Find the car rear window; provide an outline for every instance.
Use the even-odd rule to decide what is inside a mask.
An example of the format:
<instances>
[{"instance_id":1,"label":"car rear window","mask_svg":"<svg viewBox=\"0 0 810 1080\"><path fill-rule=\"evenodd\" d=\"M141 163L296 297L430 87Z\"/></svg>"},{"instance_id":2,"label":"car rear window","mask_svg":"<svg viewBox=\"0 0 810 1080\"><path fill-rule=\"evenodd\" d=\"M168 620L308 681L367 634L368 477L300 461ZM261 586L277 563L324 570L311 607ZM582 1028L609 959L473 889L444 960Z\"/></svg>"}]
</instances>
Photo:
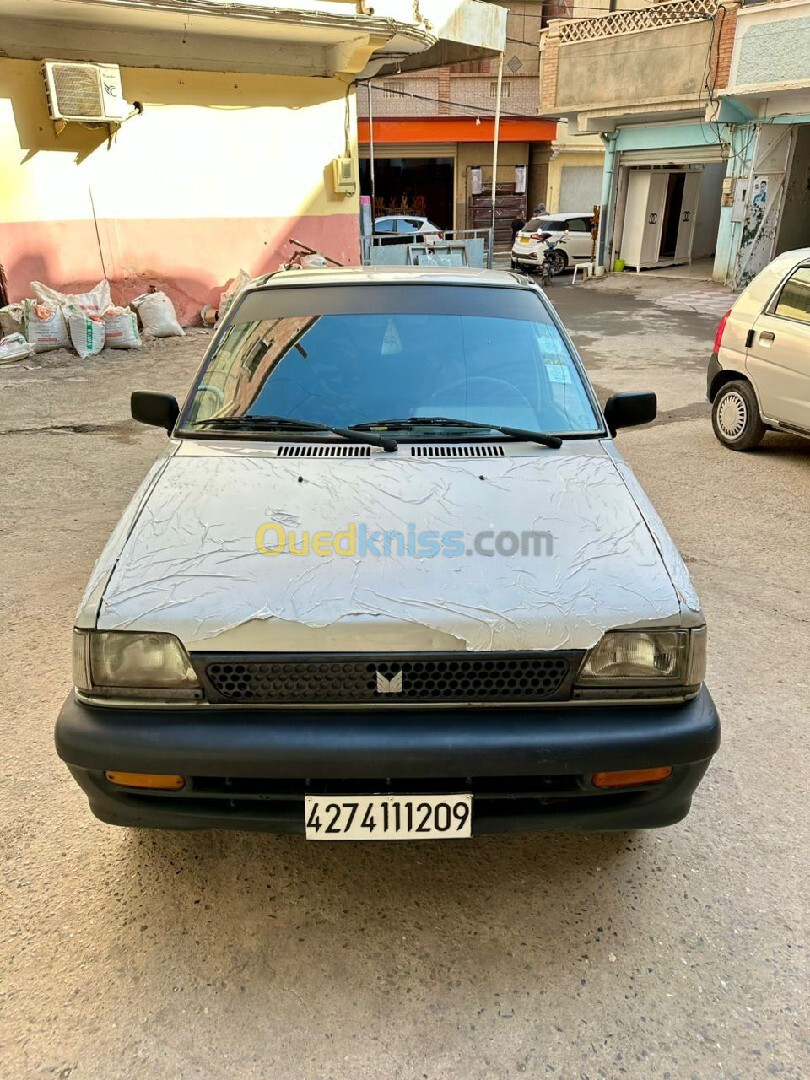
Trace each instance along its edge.
<instances>
[{"instance_id":1,"label":"car rear window","mask_svg":"<svg viewBox=\"0 0 810 1080\"><path fill-rule=\"evenodd\" d=\"M777 316L793 319L810 325L810 266L803 266L798 268L788 279L783 287L774 311Z\"/></svg>"},{"instance_id":2,"label":"car rear window","mask_svg":"<svg viewBox=\"0 0 810 1080\"><path fill-rule=\"evenodd\" d=\"M458 286L340 285L265 289L245 294L204 366L184 411L182 429L221 418L280 416L342 427L387 417L438 416L554 432L598 434L602 427L581 371L541 298L533 290Z\"/></svg>"}]
</instances>

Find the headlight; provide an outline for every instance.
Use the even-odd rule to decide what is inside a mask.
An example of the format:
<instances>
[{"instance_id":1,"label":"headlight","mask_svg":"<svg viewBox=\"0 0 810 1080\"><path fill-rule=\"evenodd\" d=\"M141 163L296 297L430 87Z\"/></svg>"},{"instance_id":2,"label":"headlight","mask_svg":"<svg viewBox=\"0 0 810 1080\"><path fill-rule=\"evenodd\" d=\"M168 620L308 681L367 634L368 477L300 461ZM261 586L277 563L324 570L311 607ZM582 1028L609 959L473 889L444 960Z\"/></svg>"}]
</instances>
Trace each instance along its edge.
<instances>
[{"instance_id":1,"label":"headlight","mask_svg":"<svg viewBox=\"0 0 810 1080\"><path fill-rule=\"evenodd\" d=\"M606 633L598 644L588 652L576 682L582 692L578 696L605 696L604 692L637 689L642 692L641 696L649 696L649 691L659 695L675 688L685 691L695 691L703 681L705 672L706 628L702 627L690 630L620 630Z\"/></svg>"},{"instance_id":2,"label":"headlight","mask_svg":"<svg viewBox=\"0 0 810 1080\"><path fill-rule=\"evenodd\" d=\"M73 661L74 683L78 690L96 696L126 698L146 698L168 700L199 700L202 696L199 682L185 650L179 640L171 634L118 631L94 631L74 630Z\"/></svg>"}]
</instances>

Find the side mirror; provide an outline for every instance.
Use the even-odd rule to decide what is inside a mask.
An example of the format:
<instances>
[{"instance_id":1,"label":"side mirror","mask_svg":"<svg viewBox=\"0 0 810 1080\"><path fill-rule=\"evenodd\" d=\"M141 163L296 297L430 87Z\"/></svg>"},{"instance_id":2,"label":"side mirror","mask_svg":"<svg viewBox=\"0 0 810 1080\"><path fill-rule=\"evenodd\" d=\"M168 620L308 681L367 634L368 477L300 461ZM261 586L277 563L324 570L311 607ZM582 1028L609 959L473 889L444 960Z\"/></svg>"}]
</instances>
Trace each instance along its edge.
<instances>
[{"instance_id":1,"label":"side mirror","mask_svg":"<svg viewBox=\"0 0 810 1080\"><path fill-rule=\"evenodd\" d=\"M144 424L164 428L169 434L173 429L179 415L179 406L175 397L171 395L157 392L145 391L136 391L131 393L131 415L134 420Z\"/></svg>"},{"instance_id":2,"label":"side mirror","mask_svg":"<svg viewBox=\"0 0 810 1080\"><path fill-rule=\"evenodd\" d=\"M655 419L657 410L657 400L655 392L639 392L637 393L618 393L610 397L605 406L604 413L611 435L615 436L618 429L649 423Z\"/></svg>"}]
</instances>

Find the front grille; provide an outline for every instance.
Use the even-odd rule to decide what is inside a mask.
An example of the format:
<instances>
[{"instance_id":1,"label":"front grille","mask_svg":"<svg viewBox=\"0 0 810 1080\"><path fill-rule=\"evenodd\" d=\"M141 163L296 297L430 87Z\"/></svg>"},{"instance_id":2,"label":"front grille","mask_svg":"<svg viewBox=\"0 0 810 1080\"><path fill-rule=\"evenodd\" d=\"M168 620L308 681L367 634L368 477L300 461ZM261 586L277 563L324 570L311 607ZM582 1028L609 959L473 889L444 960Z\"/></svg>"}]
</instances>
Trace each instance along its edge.
<instances>
[{"instance_id":1,"label":"front grille","mask_svg":"<svg viewBox=\"0 0 810 1080\"><path fill-rule=\"evenodd\" d=\"M367 654L333 655L279 654L259 657L254 654L202 656L197 660L209 701L256 704L371 704L375 705L498 702L513 703L569 699L573 680L582 653L539 653L390 655L376 658Z\"/></svg>"}]
</instances>

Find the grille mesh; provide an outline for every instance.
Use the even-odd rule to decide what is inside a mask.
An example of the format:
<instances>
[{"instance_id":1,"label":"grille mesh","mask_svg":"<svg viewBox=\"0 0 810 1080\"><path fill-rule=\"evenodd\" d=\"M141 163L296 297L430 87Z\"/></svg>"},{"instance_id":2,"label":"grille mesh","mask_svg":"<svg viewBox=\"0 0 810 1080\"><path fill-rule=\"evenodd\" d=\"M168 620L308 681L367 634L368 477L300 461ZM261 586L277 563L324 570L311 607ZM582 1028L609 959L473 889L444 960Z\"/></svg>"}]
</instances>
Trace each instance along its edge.
<instances>
[{"instance_id":1,"label":"grille mesh","mask_svg":"<svg viewBox=\"0 0 810 1080\"><path fill-rule=\"evenodd\" d=\"M354 457L369 457L371 452L370 444L297 444L287 445L283 444L278 447L277 457Z\"/></svg>"},{"instance_id":2,"label":"grille mesh","mask_svg":"<svg viewBox=\"0 0 810 1080\"><path fill-rule=\"evenodd\" d=\"M411 454L415 457L500 457L506 456L503 447L499 445L487 444L433 445L416 445L411 446Z\"/></svg>"},{"instance_id":3,"label":"grille mesh","mask_svg":"<svg viewBox=\"0 0 810 1080\"><path fill-rule=\"evenodd\" d=\"M102 116L104 111L100 81L97 70L89 66L76 64L53 64L52 74L59 112L66 116Z\"/></svg>"},{"instance_id":4,"label":"grille mesh","mask_svg":"<svg viewBox=\"0 0 810 1080\"><path fill-rule=\"evenodd\" d=\"M572 656L558 653L464 657L435 654L430 657L374 659L369 657L257 659L246 656L207 658L203 671L209 690L209 700L258 704L373 703L377 704L534 701L571 696Z\"/></svg>"}]
</instances>

